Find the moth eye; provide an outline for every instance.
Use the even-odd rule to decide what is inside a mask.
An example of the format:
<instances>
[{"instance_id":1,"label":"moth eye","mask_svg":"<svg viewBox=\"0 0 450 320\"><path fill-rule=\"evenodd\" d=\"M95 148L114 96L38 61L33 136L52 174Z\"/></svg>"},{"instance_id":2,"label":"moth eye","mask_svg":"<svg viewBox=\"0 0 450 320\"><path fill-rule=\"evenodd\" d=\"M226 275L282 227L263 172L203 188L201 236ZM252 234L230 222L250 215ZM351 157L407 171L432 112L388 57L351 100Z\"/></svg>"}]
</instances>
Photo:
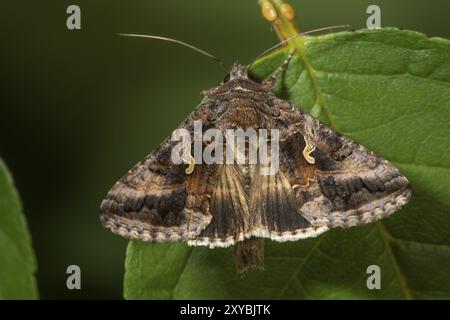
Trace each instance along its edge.
<instances>
[{"instance_id":1,"label":"moth eye","mask_svg":"<svg viewBox=\"0 0 450 320\"><path fill-rule=\"evenodd\" d=\"M230 74L227 74L224 79L223 82L223 83L227 83L230 79Z\"/></svg>"},{"instance_id":2,"label":"moth eye","mask_svg":"<svg viewBox=\"0 0 450 320\"><path fill-rule=\"evenodd\" d=\"M249 72L248 75L249 80L256 82L259 82L259 78L258 80L253 74Z\"/></svg>"}]
</instances>

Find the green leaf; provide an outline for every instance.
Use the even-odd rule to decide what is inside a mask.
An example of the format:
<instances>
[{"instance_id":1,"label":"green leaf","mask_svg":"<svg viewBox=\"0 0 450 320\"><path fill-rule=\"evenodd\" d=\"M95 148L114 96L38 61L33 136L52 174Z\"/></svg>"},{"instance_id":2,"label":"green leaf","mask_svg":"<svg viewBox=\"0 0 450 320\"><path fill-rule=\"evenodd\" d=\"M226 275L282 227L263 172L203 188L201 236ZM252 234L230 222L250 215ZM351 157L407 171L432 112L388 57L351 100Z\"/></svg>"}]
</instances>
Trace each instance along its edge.
<instances>
[{"instance_id":1,"label":"green leaf","mask_svg":"<svg viewBox=\"0 0 450 320\"><path fill-rule=\"evenodd\" d=\"M3 161L0 158L0 260L0 299L37 299L38 295L34 275L36 271L36 264L34 254L31 247L31 240L27 228L25 219L22 213L19 197L14 187L12 179Z\"/></svg>"},{"instance_id":2,"label":"green leaf","mask_svg":"<svg viewBox=\"0 0 450 320\"><path fill-rule=\"evenodd\" d=\"M450 45L448 40L427 37L421 33L392 29L337 33L303 39L282 78L276 86L279 95L301 107L337 130L378 153L398 167L411 182L413 193L411 202L392 216L374 224L346 229L334 229L316 238L287 243L266 242L266 266L264 272L253 271L243 278L235 272L231 248L224 249L192 248L182 243L153 245L131 241L127 252L125 282L125 297L129 299L261 299L355 299L417 299L450 298ZM265 78L278 67L291 49L283 49L261 59L254 64L253 73ZM371 264L381 267L381 290L369 290L366 285L367 269Z\"/></svg>"}]
</instances>

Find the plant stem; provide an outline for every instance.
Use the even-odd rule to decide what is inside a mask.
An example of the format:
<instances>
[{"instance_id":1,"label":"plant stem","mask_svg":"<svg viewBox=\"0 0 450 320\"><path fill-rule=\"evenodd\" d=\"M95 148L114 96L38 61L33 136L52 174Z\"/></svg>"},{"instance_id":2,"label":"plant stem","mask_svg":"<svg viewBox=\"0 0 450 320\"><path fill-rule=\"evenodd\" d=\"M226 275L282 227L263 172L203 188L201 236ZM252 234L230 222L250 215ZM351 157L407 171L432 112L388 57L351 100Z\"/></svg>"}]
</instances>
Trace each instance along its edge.
<instances>
[{"instance_id":1,"label":"plant stem","mask_svg":"<svg viewBox=\"0 0 450 320\"><path fill-rule=\"evenodd\" d=\"M296 25L294 17L295 15L293 8L283 0L259 0L263 15L265 19L272 23L275 29L280 40L285 40L300 33ZM292 44L296 44L299 45L302 41L300 40L301 36L288 41Z\"/></svg>"}]
</instances>

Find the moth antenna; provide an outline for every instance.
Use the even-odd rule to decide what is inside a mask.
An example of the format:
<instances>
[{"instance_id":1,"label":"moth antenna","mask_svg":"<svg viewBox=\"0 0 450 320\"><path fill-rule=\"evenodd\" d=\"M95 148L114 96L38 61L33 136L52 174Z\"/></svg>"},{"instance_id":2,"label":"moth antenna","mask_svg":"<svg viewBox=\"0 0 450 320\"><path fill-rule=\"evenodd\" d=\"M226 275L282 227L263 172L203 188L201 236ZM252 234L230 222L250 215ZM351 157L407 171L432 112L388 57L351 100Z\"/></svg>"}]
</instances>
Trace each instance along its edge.
<instances>
[{"instance_id":1,"label":"moth antenna","mask_svg":"<svg viewBox=\"0 0 450 320\"><path fill-rule=\"evenodd\" d=\"M313 33L318 32L343 28L349 28L352 26L348 24L346 25L338 25L327 27L326 27L315 29L294 35L282 41L270 48L266 50L254 58L249 66L249 69L257 59L269 53L283 45L293 39L297 37Z\"/></svg>"},{"instance_id":2,"label":"moth antenna","mask_svg":"<svg viewBox=\"0 0 450 320\"><path fill-rule=\"evenodd\" d=\"M117 34L121 36L153 39L171 42L181 45L199 53L217 62L223 66L224 68L228 68L227 67L223 61L215 56L205 51L187 43L174 39L166 37L150 35L137 34L119 33Z\"/></svg>"}]
</instances>

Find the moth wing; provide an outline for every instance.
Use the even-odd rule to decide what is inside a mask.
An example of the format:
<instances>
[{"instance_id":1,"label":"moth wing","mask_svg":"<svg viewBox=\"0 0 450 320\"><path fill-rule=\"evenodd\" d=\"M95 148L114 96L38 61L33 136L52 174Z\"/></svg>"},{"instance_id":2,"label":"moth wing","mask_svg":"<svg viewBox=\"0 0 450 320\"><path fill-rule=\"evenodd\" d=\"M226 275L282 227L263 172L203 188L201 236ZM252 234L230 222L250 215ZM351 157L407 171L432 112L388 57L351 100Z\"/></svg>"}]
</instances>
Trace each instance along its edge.
<instances>
[{"instance_id":1,"label":"moth wing","mask_svg":"<svg viewBox=\"0 0 450 320\"><path fill-rule=\"evenodd\" d=\"M280 117L285 117L286 129L280 140L279 154L280 158L280 170L285 176L295 198L301 215L315 228L349 227L369 223L385 217L396 211L410 199L411 192L408 180L391 164L363 146L329 128L298 108L293 107L282 112Z\"/></svg>"},{"instance_id":2,"label":"moth wing","mask_svg":"<svg viewBox=\"0 0 450 320\"><path fill-rule=\"evenodd\" d=\"M224 164L217 167L218 173L218 178L213 188L210 204L210 209L212 216L210 224L194 239L188 242L191 245L207 245L210 247L226 247L235 244L236 242L244 240L248 227L249 218L250 214L248 204L248 194L244 177L240 167L234 164Z\"/></svg>"},{"instance_id":3,"label":"moth wing","mask_svg":"<svg viewBox=\"0 0 450 320\"><path fill-rule=\"evenodd\" d=\"M192 174L186 174L187 164L174 165L171 159L172 148L179 142L171 141L167 138L161 145L117 182L108 193L101 205L100 219L103 225L114 233L125 237L137 239L149 242L162 242L194 239L210 222L212 217L209 206L209 201L212 191L211 185L214 185L217 178L217 166L195 165ZM192 135L193 129L193 120L202 111L196 108L196 113L191 114L178 128L186 128Z\"/></svg>"},{"instance_id":4,"label":"moth wing","mask_svg":"<svg viewBox=\"0 0 450 320\"><path fill-rule=\"evenodd\" d=\"M256 237L263 237L278 241L296 240L315 236L329 229L323 226L319 227L314 226L303 216L294 193L292 187L287 178L286 173L280 170L276 173L267 175L261 174L261 166L258 166L253 176L254 178L251 185L251 197L250 202L251 214L250 235Z\"/></svg>"}]
</instances>

